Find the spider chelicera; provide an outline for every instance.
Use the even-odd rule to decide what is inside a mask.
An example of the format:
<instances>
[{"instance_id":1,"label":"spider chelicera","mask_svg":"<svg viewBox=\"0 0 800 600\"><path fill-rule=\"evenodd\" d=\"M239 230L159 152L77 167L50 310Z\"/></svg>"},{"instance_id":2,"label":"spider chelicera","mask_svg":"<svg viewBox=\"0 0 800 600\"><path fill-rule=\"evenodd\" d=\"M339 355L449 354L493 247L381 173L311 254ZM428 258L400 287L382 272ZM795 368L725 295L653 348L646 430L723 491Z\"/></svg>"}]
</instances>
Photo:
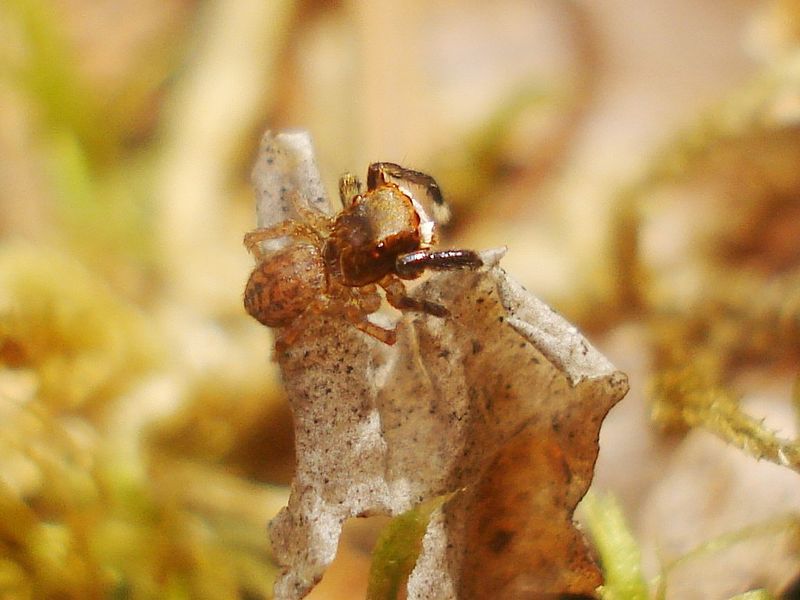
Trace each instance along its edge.
<instances>
[{"instance_id":1,"label":"spider chelicera","mask_svg":"<svg viewBox=\"0 0 800 600\"><path fill-rule=\"evenodd\" d=\"M374 163L369 166L366 189L356 175L348 174L340 178L339 187L343 208L334 218L298 205L294 207L302 221L290 220L249 232L243 240L258 262L246 285L244 303L247 312L264 325L282 329L277 343L284 347L292 343L302 329L303 316L323 313L340 315L359 329L386 344L395 344L396 332L373 323L367 316L380 308L381 299L376 286L382 287L390 305L402 311L415 311L441 317L450 315L446 308L434 302L408 297L403 281L418 278L426 269L445 270L480 267L484 263L474 251L458 249L434 251L436 221L446 217L446 208L438 186L431 176L390 163ZM265 252L260 243L286 238L288 242L277 250Z\"/></svg>"}]
</instances>

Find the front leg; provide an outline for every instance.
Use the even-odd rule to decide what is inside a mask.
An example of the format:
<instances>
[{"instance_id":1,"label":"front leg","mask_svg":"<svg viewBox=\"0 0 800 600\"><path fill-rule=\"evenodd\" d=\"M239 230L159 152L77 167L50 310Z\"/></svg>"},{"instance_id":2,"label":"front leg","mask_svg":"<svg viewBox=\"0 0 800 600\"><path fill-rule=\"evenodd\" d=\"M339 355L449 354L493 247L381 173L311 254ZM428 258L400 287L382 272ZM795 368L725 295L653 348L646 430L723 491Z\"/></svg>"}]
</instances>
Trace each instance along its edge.
<instances>
[{"instance_id":1,"label":"front leg","mask_svg":"<svg viewBox=\"0 0 800 600\"><path fill-rule=\"evenodd\" d=\"M475 269L483 266L483 261L475 251L459 249L451 250L432 251L428 249L421 249L397 257L395 263L395 270L398 276L404 279L413 279L419 277L425 269L442 270Z\"/></svg>"}]
</instances>

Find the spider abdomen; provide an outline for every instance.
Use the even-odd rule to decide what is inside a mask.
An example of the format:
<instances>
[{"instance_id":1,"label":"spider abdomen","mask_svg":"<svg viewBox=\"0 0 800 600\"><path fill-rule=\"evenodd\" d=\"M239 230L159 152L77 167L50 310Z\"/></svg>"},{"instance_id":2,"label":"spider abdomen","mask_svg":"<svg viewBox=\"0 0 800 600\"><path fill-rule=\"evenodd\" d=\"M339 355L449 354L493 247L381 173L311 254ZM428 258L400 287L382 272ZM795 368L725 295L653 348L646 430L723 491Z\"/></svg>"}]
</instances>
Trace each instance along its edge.
<instances>
[{"instance_id":1,"label":"spider abdomen","mask_svg":"<svg viewBox=\"0 0 800 600\"><path fill-rule=\"evenodd\" d=\"M275 252L268 260L262 261L252 273L246 285L244 296L244 305L247 312L263 324L270 327L283 327L288 325L307 309L312 302L325 292L326 284L324 263L317 247L309 244L292 244Z\"/></svg>"}]
</instances>

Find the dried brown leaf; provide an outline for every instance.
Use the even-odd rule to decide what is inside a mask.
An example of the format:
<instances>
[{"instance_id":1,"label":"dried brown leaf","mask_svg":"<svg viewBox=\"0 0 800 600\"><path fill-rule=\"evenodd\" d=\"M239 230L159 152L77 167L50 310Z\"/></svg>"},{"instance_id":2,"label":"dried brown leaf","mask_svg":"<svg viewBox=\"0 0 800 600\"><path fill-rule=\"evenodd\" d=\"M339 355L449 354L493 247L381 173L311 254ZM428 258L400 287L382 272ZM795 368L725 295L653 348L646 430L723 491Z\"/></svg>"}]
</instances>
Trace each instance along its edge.
<instances>
[{"instance_id":1,"label":"dried brown leaf","mask_svg":"<svg viewBox=\"0 0 800 600\"><path fill-rule=\"evenodd\" d=\"M288 506L270 523L274 555L284 569L275 586L275 598L301 598L314 586L334 557L343 522L353 516L377 514L396 515L437 496L457 492L431 520L416 567L408 580L408 598L531 598L562 594L592 594L602 579L571 519L574 508L589 486L597 453L599 428L606 413L627 391L627 380L566 321L527 292L496 265L504 251L482 252L485 269L434 274L414 294L445 305L452 315L445 319L405 312L398 323L398 342L390 348L331 314L312 319L293 343L276 355L295 418L297 469ZM254 174L260 195L259 224L263 226L284 219L291 209L285 198L298 191L308 206L319 207L320 187L309 139L301 134L266 135Z\"/></svg>"}]
</instances>

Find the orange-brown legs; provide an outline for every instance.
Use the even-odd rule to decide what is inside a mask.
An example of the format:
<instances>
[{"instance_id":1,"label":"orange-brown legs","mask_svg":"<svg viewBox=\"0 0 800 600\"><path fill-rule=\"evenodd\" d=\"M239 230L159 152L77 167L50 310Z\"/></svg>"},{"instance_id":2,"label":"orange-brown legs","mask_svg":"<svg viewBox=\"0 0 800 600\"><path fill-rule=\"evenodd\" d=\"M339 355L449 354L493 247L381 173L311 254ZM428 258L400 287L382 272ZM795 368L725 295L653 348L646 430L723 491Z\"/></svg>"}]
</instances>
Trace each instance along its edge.
<instances>
[{"instance_id":1,"label":"orange-brown legs","mask_svg":"<svg viewBox=\"0 0 800 600\"><path fill-rule=\"evenodd\" d=\"M278 239L285 237L301 238L313 243L319 237L314 229L303 223L296 221L284 221L268 227L256 229L245 234L243 242L246 248L256 259L262 259L266 256L260 245L261 242Z\"/></svg>"},{"instance_id":2,"label":"orange-brown legs","mask_svg":"<svg viewBox=\"0 0 800 600\"><path fill-rule=\"evenodd\" d=\"M444 307L436 303L425 300L418 300L408 296L404 283L400 278L393 274L389 274L382 279L378 284L385 290L387 300L390 305L400 310L410 310L424 313L439 317L445 317L450 315L449 311Z\"/></svg>"},{"instance_id":3,"label":"orange-brown legs","mask_svg":"<svg viewBox=\"0 0 800 600\"><path fill-rule=\"evenodd\" d=\"M351 205L357 196L363 193L363 185L360 179L355 175L351 173L345 173L339 180L339 194L343 209L345 209Z\"/></svg>"},{"instance_id":4,"label":"orange-brown legs","mask_svg":"<svg viewBox=\"0 0 800 600\"><path fill-rule=\"evenodd\" d=\"M381 303L381 298L375 285L369 285L358 288L342 288L346 296L338 300L338 307L342 314L352 325L376 339L388 345L393 345L396 341L396 330L382 327L370 321L367 316L379 310Z\"/></svg>"},{"instance_id":5,"label":"orange-brown legs","mask_svg":"<svg viewBox=\"0 0 800 600\"><path fill-rule=\"evenodd\" d=\"M331 226L331 219L323 213L296 202L294 208L301 220L308 224L315 233L320 237L324 238L329 235Z\"/></svg>"},{"instance_id":6,"label":"orange-brown legs","mask_svg":"<svg viewBox=\"0 0 800 600\"><path fill-rule=\"evenodd\" d=\"M276 351L281 352L292 346L307 328L305 320L309 317L321 314L337 315L347 320L350 324L379 341L388 345L393 345L396 341L396 333L394 329L388 329L371 322L367 316L379 310L381 303L381 298L375 285L371 285L355 288L334 284L326 296L311 304L307 310L286 327L280 329L276 339Z\"/></svg>"},{"instance_id":7,"label":"orange-brown legs","mask_svg":"<svg viewBox=\"0 0 800 600\"><path fill-rule=\"evenodd\" d=\"M345 316L351 324L360 330L378 340L388 345L394 345L396 341L396 333L395 329L386 329L370 321L367 316L369 314L362 311L357 307L353 306L346 309Z\"/></svg>"}]
</instances>

